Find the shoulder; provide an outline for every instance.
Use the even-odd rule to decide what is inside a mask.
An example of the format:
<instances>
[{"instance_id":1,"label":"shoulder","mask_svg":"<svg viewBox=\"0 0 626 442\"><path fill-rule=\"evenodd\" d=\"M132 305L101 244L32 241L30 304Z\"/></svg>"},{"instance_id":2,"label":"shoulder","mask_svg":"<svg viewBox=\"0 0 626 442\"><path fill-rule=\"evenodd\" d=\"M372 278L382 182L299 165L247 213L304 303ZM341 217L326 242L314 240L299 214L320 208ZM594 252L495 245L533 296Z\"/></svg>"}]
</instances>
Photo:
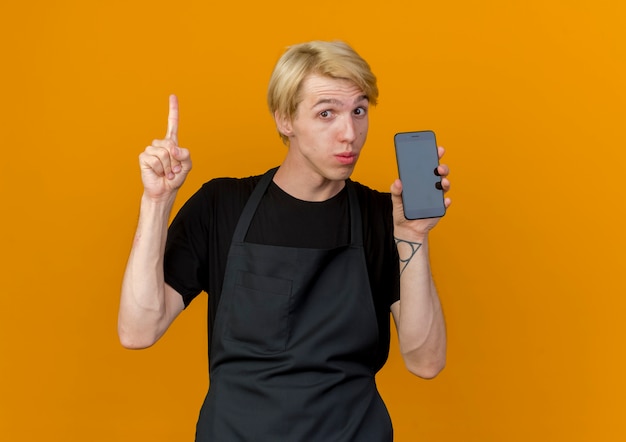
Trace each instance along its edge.
<instances>
[{"instance_id":1,"label":"shoulder","mask_svg":"<svg viewBox=\"0 0 626 442\"><path fill-rule=\"evenodd\" d=\"M211 180L203 184L199 192L207 196L227 196L230 198L235 198L238 196L249 196L259 181L262 175L249 176L251 177L240 178L224 177L211 179Z\"/></svg>"},{"instance_id":2,"label":"shoulder","mask_svg":"<svg viewBox=\"0 0 626 442\"><path fill-rule=\"evenodd\" d=\"M217 214L224 215L233 212L232 216L236 216L242 209L262 175L260 175L241 178L233 178L227 177L215 178L203 184L183 205L178 213L176 218L187 217L193 217L197 219L201 222L205 222L210 218L217 216Z\"/></svg>"},{"instance_id":3,"label":"shoulder","mask_svg":"<svg viewBox=\"0 0 626 442\"><path fill-rule=\"evenodd\" d=\"M375 210L391 210L391 197L389 192L382 192L371 188L365 185L355 181L351 181L355 190L362 207L367 210L370 207Z\"/></svg>"},{"instance_id":4,"label":"shoulder","mask_svg":"<svg viewBox=\"0 0 626 442\"><path fill-rule=\"evenodd\" d=\"M392 235L393 225L392 207L391 196L389 192L380 192L358 182L352 181L359 203L364 230L366 237L376 238L385 244L389 235Z\"/></svg>"},{"instance_id":5,"label":"shoulder","mask_svg":"<svg viewBox=\"0 0 626 442\"><path fill-rule=\"evenodd\" d=\"M212 179L201 186L188 202L197 206L199 205L208 209L224 206L237 206L246 202L262 175L260 175L242 178L222 177Z\"/></svg>"}]
</instances>

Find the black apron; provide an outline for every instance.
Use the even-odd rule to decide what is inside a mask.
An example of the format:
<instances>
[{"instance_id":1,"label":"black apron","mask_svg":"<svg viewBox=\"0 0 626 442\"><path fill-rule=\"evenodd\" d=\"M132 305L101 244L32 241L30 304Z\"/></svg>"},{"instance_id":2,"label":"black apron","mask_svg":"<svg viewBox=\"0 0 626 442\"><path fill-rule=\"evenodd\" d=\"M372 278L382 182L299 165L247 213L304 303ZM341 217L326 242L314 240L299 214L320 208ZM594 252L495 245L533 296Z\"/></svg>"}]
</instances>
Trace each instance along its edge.
<instances>
[{"instance_id":1,"label":"black apron","mask_svg":"<svg viewBox=\"0 0 626 442\"><path fill-rule=\"evenodd\" d=\"M264 175L248 200L236 227L229 253L222 292L211 339L210 362L210 387L198 419L196 441L225 442L249 441L270 442L339 442L356 441L388 442L393 440L390 416L375 386L376 351L379 339L378 326L369 282L362 237L362 222L356 193L350 180L346 182L350 210L351 244L331 249L298 248L245 243L244 239L255 212L277 169L272 169Z\"/></svg>"}]
</instances>

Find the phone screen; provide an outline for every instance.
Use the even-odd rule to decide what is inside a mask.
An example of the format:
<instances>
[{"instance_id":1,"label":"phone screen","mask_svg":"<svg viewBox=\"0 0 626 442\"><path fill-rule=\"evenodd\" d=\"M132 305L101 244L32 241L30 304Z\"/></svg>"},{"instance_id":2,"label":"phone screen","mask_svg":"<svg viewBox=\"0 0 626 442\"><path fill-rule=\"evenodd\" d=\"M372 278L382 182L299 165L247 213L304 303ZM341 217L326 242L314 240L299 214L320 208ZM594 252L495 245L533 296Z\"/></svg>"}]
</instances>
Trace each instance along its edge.
<instances>
[{"instance_id":1,"label":"phone screen","mask_svg":"<svg viewBox=\"0 0 626 442\"><path fill-rule=\"evenodd\" d=\"M437 145L434 132L430 131L397 133L394 138L399 175L403 186L402 196L405 216L408 219L415 219L437 217L443 216L445 212L443 193L440 187L441 178L434 173L439 163Z\"/></svg>"}]
</instances>

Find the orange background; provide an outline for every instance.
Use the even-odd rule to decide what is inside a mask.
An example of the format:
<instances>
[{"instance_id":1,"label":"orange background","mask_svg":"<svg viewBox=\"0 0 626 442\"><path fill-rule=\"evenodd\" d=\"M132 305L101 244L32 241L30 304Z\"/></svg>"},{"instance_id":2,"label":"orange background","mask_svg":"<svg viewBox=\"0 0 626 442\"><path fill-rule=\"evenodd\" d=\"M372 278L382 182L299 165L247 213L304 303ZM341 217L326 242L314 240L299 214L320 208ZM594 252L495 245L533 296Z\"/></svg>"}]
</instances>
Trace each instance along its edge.
<instances>
[{"instance_id":1,"label":"orange background","mask_svg":"<svg viewBox=\"0 0 626 442\"><path fill-rule=\"evenodd\" d=\"M251 176L279 163L284 151L265 106L265 88L274 63L286 45L312 39L347 40L370 62L379 79L380 103L371 115L370 140L353 178L385 191L396 176L392 138L399 131L433 129L448 152L445 158L451 169L453 207L432 235L432 262L450 330L448 366L435 381L418 380L403 369L395 343L388 363L378 380L394 421L397 441L612 441L625 439L625 371L624 196L626 77L626 8L623 2L603 0L436 2L414 1L264 2L65 1L4 2L0 9L3 169L0 173L1 230L0 359L0 439L8 441L192 441L196 419L207 385L205 297L197 300L155 347L138 353L122 349L116 338L116 320L120 283L136 223L141 187L136 155L153 139L165 134L168 93L178 93L181 107L180 142L191 150L195 167L178 199L178 205L211 176Z\"/></svg>"}]
</instances>

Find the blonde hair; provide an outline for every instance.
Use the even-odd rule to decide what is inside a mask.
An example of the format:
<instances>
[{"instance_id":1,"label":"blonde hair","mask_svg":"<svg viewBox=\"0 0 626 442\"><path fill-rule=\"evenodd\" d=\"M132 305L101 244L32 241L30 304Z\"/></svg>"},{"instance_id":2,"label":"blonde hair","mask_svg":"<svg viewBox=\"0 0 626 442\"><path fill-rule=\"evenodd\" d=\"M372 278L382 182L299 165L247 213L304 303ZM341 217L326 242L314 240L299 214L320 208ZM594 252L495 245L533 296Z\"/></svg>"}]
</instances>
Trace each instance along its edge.
<instances>
[{"instance_id":1,"label":"blonde hair","mask_svg":"<svg viewBox=\"0 0 626 442\"><path fill-rule=\"evenodd\" d=\"M270 79L267 96L268 105L272 115L278 114L291 120L295 117L298 105L301 100L300 91L303 80L310 74L314 74L351 81L363 91L372 105L376 105L378 96L378 89L375 76L372 72L367 62L361 57L346 43L339 41L328 42L322 41L312 41L289 47L278 61ZM280 133L283 143L288 144L288 138Z\"/></svg>"}]
</instances>

